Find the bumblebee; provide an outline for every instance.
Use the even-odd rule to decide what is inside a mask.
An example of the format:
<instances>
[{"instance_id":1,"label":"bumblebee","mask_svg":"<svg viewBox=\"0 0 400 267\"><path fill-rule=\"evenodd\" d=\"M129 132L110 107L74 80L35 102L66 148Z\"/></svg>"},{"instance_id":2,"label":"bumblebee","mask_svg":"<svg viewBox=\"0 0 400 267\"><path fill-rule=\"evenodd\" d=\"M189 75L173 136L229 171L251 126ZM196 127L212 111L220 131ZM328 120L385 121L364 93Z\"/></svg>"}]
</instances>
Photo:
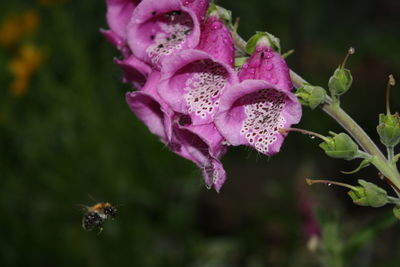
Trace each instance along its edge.
<instances>
[{"instance_id":1,"label":"bumblebee","mask_svg":"<svg viewBox=\"0 0 400 267\"><path fill-rule=\"evenodd\" d=\"M96 228L98 228L100 234L102 231L104 222L108 219L114 219L116 215L117 211L116 207L107 202L101 202L91 206L84 206L85 213L84 214L82 221L82 226L85 231L90 231Z\"/></svg>"}]
</instances>

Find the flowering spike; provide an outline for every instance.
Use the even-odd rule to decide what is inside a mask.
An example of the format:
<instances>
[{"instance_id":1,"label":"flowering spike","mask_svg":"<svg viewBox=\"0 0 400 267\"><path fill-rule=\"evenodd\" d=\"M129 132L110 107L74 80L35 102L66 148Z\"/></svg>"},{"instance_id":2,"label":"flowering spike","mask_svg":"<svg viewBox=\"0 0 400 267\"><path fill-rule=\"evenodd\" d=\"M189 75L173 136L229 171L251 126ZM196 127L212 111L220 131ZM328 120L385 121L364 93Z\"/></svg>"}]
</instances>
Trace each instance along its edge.
<instances>
[{"instance_id":1,"label":"flowering spike","mask_svg":"<svg viewBox=\"0 0 400 267\"><path fill-rule=\"evenodd\" d=\"M139 119L143 121L152 133L160 137L161 141L165 143L169 143L172 135L172 120L173 112L169 107L159 96L156 90L160 77L160 73L154 71L148 78L148 79L141 91L129 92L126 95L126 100L129 106Z\"/></svg>"},{"instance_id":2,"label":"flowering spike","mask_svg":"<svg viewBox=\"0 0 400 267\"><path fill-rule=\"evenodd\" d=\"M194 125L208 124L212 122L215 114L219 108L219 100L222 94L230 89L233 84L237 83L237 77L232 67L222 62L213 59L209 54L199 50L190 49L180 52L168 59L163 66L163 75L159 87L160 96L177 112L190 115L192 121Z\"/></svg>"},{"instance_id":3,"label":"flowering spike","mask_svg":"<svg viewBox=\"0 0 400 267\"><path fill-rule=\"evenodd\" d=\"M213 58L225 63L233 67L234 61L234 43L231 32L219 18L214 12L208 18L205 24L203 25L199 44L196 48L206 52L210 54Z\"/></svg>"},{"instance_id":4,"label":"flowering spike","mask_svg":"<svg viewBox=\"0 0 400 267\"><path fill-rule=\"evenodd\" d=\"M127 28L127 37L129 46L133 53L140 59L159 69L163 60L171 55L183 49L189 48L193 48L198 45L200 34L200 23L195 13L190 9L184 6L180 0L143 0L134 11L130 22Z\"/></svg>"}]
</instances>

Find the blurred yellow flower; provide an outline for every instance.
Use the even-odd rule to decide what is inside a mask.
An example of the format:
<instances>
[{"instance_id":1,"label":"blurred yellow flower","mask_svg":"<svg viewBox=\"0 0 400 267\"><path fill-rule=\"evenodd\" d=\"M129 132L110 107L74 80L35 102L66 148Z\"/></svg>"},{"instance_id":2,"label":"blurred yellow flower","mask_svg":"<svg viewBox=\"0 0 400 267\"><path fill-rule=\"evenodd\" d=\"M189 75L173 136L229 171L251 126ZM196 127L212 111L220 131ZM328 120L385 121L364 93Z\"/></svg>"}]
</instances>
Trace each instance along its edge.
<instances>
[{"instance_id":1,"label":"blurred yellow flower","mask_svg":"<svg viewBox=\"0 0 400 267\"><path fill-rule=\"evenodd\" d=\"M25 94L27 90L32 74L38 69L43 60L43 51L36 47L30 44L25 44L20 47L18 55L10 61L8 67L14 78L10 86L10 91L12 95L17 96L21 96Z\"/></svg>"},{"instance_id":2,"label":"blurred yellow flower","mask_svg":"<svg viewBox=\"0 0 400 267\"><path fill-rule=\"evenodd\" d=\"M0 45L6 47L14 45L20 41L24 36L31 33L35 31L39 24L39 16L35 10L27 10L22 13L17 15L16 14L8 16L3 22L0 26Z\"/></svg>"}]
</instances>

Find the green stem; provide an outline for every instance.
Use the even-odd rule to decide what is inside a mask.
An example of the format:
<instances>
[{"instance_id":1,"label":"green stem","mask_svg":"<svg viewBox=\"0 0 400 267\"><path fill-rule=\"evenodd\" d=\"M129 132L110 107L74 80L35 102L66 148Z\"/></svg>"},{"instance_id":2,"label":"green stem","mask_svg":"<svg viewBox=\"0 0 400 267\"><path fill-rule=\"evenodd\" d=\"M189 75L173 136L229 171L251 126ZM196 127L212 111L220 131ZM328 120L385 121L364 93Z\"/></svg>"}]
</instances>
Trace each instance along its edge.
<instances>
[{"instance_id":1,"label":"green stem","mask_svg":"<svg viewBox=\"0 0 400 267\"><path fill-rule=\"evenodd\" d=\"M394 158L394 147L387 147L387 158L390 163L392 163Z\"/></svg>"},{"instance_id":2,"label":"green stem","mask_svg":"<svg viewBox=\"0 0 400 267\"><path fill-rule=\"evenodd\" d=\"M391 196L387 196L388 203L391 204L400 205L400 199L398 198L396 198Z\"/></svg>"},{"instance_id":3,"label":"green stem","mask_svg":"<svg viewBox=\"0 0 400 267\"><path fill-rule=\"evenodd\" d=\"M400 192L400 175L396 167L391 164L385 157L376 145L359 125L343 110L340 106L332 104L331 100L328 96L328 101L321 106L322 110L325 112L341 125L357 142L361 146L363 150L370 154L372 156L376 156L375 160L372 162L375 166L391 183L397 192ZM297 74L292 71L291 70L290 74L295 87L300 88L304 86L307 82L303 79Z\"/></svg>"}]
</instances>

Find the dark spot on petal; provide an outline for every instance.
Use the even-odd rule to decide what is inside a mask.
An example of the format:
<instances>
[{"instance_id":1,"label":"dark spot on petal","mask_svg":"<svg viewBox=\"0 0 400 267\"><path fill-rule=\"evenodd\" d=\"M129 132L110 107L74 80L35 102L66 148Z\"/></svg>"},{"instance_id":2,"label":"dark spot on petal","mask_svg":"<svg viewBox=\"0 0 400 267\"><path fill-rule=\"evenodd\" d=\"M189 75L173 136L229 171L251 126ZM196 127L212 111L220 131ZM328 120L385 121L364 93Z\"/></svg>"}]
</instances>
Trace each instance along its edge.
<instances>
[{"instance_id":1,"label":"dark spot on petal","mask_svg":"<svg viewBox=\"0 0 400 267\"><path fill-rule=\"evenodd\" d=\"M156 15L156 11L154 11L151 13L154 17Z\"/></svg>"},{"instance_id":2,"label":"dark spot on petal","mask_svg":"<svg viewBox=\"0 0 400 267\"><path fill-rule=\"evenodd\" d=\"M151 35L150 38L152 40L154 40L155 36L153 35Z\"/></svg>"}]
</instances>

